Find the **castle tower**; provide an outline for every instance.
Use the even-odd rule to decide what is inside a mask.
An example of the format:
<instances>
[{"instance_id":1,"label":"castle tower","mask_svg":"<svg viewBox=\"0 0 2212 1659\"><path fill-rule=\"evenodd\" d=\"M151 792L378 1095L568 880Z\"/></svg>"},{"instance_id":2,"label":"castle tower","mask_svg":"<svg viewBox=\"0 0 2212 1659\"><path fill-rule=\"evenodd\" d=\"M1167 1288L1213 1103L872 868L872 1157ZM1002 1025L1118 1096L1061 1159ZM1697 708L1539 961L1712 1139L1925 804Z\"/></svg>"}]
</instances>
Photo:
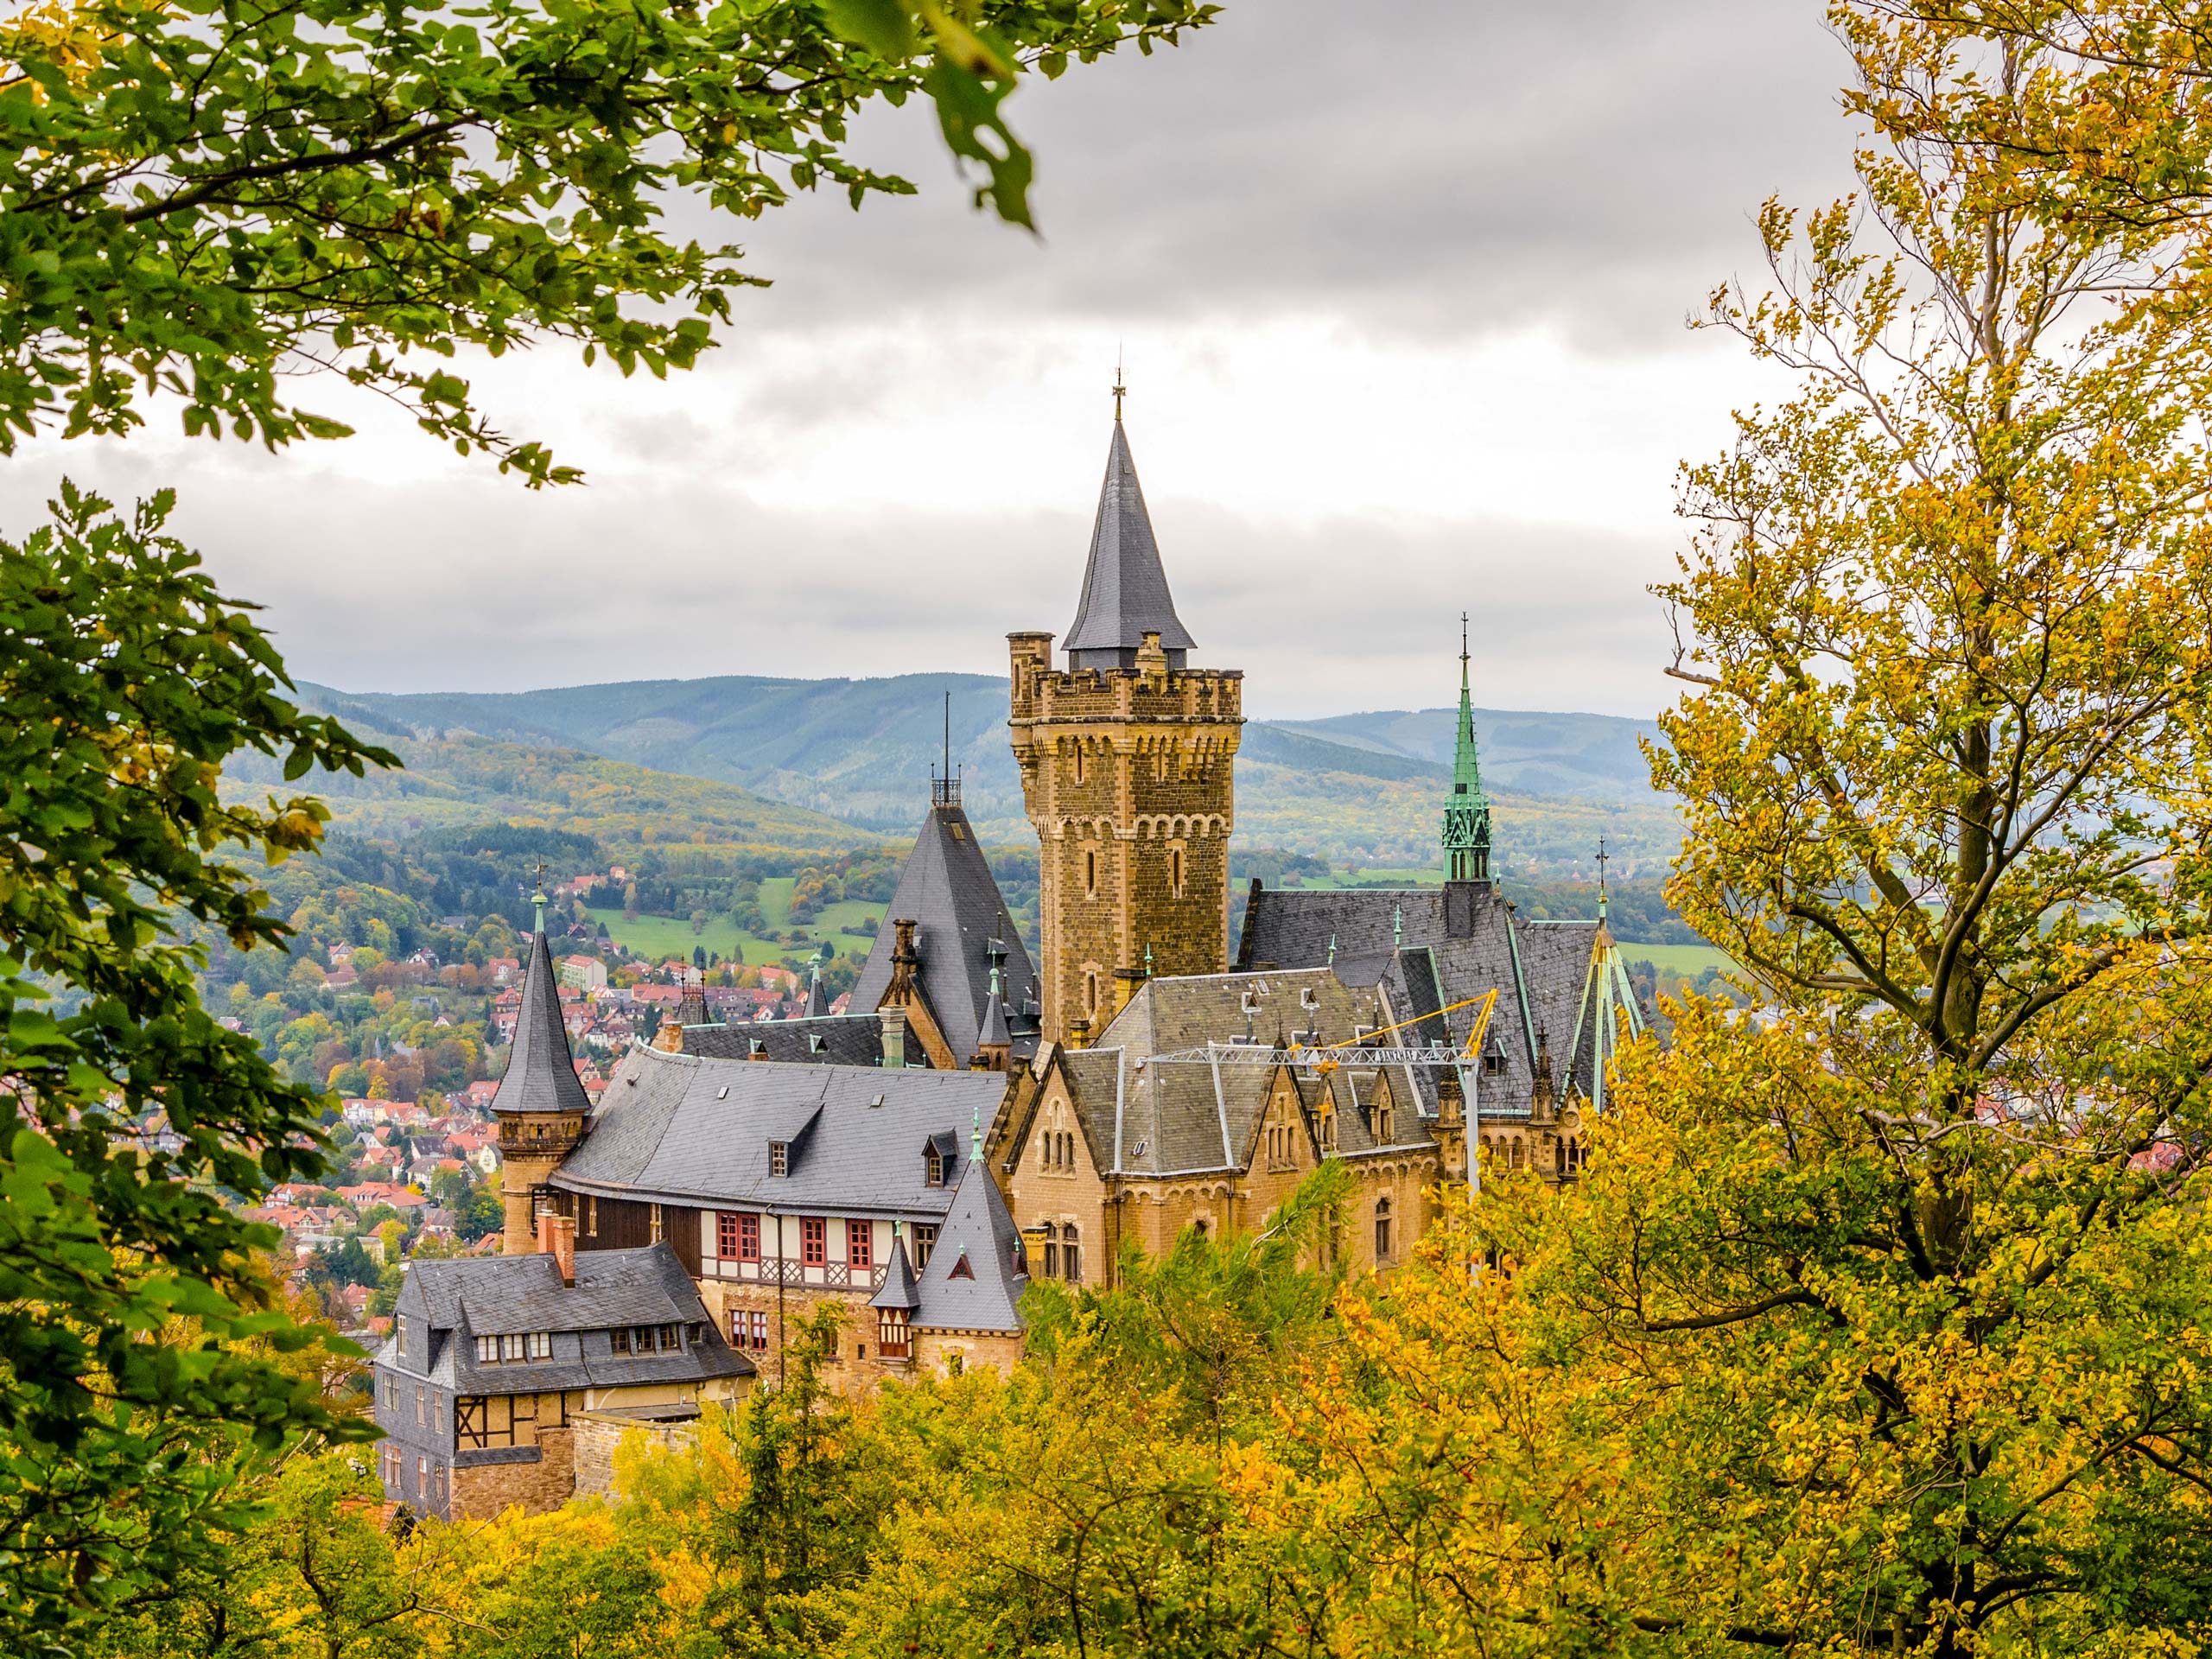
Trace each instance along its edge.
<instances>
[{"instance_id":1,"label":"castle tower","mask_svg":"<svg viewBox=\"0 0 2212 1659\"><path fill-rule=\"evenodd\" d=\"M545 896L541 888L535 894L536 923L508 1065L492 1103L502 1160L503 1251L524 1255L538 1250L535 1211L538 1195L560 1162L582 1138L590 1103L575 1072L561 1009L556 976L550 956L544 922Z\"/></svg>"},{"instance_id":2,"label":"castle tower","mask_svg":"<svg viewBox=\"0 0 2212 1659\"><path fill-rule=\"evenodd\" d=\"M1488 882L1491 880L1491 810L1481 783L1471 697L1465 615L1463 612L1462 682L1459 708L1452 787L1445 808L1441 839L1447 882Z\"/></svg>"},{"instance_id":3,"label":"castle tower","mask_svg":"<svg viewBox=\"0 0 2212 1659\"><path fill-rule=\"evenodd\" d=\"M1012 741L1040 853L1040 999L1044 1039L1079 1043L1094 1037L1115 1011L1116 977L1141 972L1173 976L1222 972L1227 961L1228 846L1233 823L1232 766L1241 733L1241 671L1186 668L1193 642L1176 614L1118 409L1077 612L1066 639L1068 670L1054 670L1050 632L1011 634Z\"/></svg>"}]
</instances>

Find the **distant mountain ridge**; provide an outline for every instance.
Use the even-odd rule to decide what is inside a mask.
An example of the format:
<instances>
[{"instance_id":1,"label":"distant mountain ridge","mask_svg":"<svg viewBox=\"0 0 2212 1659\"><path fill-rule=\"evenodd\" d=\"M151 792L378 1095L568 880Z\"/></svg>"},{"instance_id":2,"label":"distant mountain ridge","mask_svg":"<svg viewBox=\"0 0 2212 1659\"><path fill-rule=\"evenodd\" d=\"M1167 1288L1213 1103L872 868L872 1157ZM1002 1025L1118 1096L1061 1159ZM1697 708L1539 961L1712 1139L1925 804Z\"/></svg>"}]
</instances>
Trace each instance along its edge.
<instances>
[{"instance_id":1,"label":"distant mountain ridge","mask_svg":"<svg viewBox=\"0 0 2212 1659\"><path fill-rule=\"evenodd\" d=\"M632 682L506 693L359 693L303 683L302 696L319 709L422 743L470 734L531 747L580 750L653 770L735 785L749 793L881 834L911 834L931 770L945 765L949 693L950 763L963 778L966 806L980 833L995 841L1027 840L1018 774L1006 736L1007 683L995 677L944 672L855 680L741 677ZM1239 841L1357 861L1426 862L1433 845L1435 792L1447 778L1456 710L1440 708L1247 724L1239 758ZM1478 710L1485 783L1498 799L1503 860L1548 870L1580 863L1603 832L1632 861L1664 859L1675 844L1672 804L1651 791L1637 741L1656 734L1653 722L1592 715Z\"/></svg>"}]
</instances>

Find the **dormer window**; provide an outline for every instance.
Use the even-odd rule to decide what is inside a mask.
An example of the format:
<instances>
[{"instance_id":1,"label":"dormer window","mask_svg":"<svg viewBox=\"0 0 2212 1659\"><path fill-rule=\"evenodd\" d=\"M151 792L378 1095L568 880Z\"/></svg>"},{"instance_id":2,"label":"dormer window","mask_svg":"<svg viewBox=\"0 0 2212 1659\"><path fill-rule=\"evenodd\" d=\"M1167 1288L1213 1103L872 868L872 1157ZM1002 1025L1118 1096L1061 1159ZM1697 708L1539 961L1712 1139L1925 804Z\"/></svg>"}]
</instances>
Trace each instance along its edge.
<instances>
[{"instance_id":1,"label":"dormer window","mask_svg":"<svg viewBox=\"0 0 2212 1659\"><path fill-rule=\"evenodd\" d=\"M788 1175L789 1163L788 1142L772 1141L769 1145L769 1173L772 1177L783 1177Z\"/></svg>"},{"instance_id":2,"label":"dormer window","mask_svg":"<svg viewBox=\"0 0 2212 1659\"><path fill-rule=\"evenodd\" d=\"M477 1336L475 1342L476 1358L479 1364L509 1363L551 1358L551 1337L549 1332Z\"/></svg>"},{"instance_id":3,"label":"dormer window","mask_svg":"<svg viewBox=\"0 0 2212 1659\"><path fill-rule=\"evenodd\" d=\"M931 1187L942 1187L945 1181L945 1159L941 1150L934 1143L925 1147L925 1184Z\"/></svg>"},{"instance_id":4,"label":"dormer window","mask_svg":"<svg viewBox=\"0 0 2212 1659\"><path fill-rule=\"evenodd\" d=\"M818 1053L823 1052L826 1046L825 1039L819 1033L810 1033L808 1036L808 1047L810 1053Z\"/></svg>"}]
</instances>

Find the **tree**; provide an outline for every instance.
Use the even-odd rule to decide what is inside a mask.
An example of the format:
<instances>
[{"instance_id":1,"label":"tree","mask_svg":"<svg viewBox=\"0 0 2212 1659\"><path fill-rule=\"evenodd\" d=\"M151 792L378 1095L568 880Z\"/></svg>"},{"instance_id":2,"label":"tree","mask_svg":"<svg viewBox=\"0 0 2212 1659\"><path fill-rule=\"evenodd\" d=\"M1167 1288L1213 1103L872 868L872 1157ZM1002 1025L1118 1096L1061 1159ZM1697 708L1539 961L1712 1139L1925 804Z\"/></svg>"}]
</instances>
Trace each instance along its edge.
<instances>
[{"instance_id":1,"label":"tree","mask_svg":"<svg viewBox=\"0 0 2212 1659\"><path fill-rule=\"evenodd\" d=\"M575 477L541 447L496 431L447 363L465 345L496 354L548 335L657 376L693 363L749 275L736 248L672 241L659 227L661 198L679 192L746 219L824 184L861 201L912 188L845 155L847 121L872 100L931 97L950 148L989 175L980 196L1007 220L1027 224L1030 162L1001 109L1025 64L1051 75L1132 41L1146 50L1212 16L1197 0L993 0L971 10L927 0L840 0L828 7L693 8L645 1L580 9L512 0L461 16L440 5L316 0L300 9L230 3L148 9L124 0L62 1L16 14L0 34L0 212L14 283L0 382L0 451L44 426L76 433L127 431L155 391L181 400L187 430L284 444L347 429L291 401L286 369L324 368L402 403L434 436L492 453L535 482Z\"/></svg>"},{"instance_id":2,"label":"tree","mask_svg":"<svg viewBox=\"0 0 2212 1659\"><path fill-rule=\"evenodd\" d=\"M2204 729L2212 671L2212 537L2203 518L2212 334L2165 284L2190 259L2158 222L2067 210L2034 184L2044 132L2113 106L2077 61L1877 3L1836 11L1884 146L1860 157L1861 198L1800 220L1776 204L1761 215L1774 291L1720 290L1712 316L1799 385L1783 407L1739 415L1733 450L1684 474L1695 544L1672 585L1688 696L1665 720L1654 774L1683 802L1688 835L1669 894L1688 922L1750 968L1764 1014L1686 1006L1670 1050L1630 1046L1582 1179L1555 1198L1510 1178L1402 1283L1344 1313L1361 1390L1303 1390L1300 1445L1263 1487L1331 1538L1330 1618L1374 1649L1421 1635L1488 1651L2185 1652L2212 1632L2212 1264L2201 1237L2212 984L2205 971ZM1510 1268L1470 1291L1467 1262L1491 1254Z\"/></svg>"},{"instance_id":3,"label":"tree","mask_svg":"<svg viewBox=\"0 0 2212 1659\"><path fill-rule=\"evenodd\" d=\"M291 1459L269 1484L267 1507L216 1567L199 1568L180 1578L154 1607L123 1618L100 1631L86 1649L92 1659L410 1659L427 1651L429 1629L466 1616L457 1538L416 1534L403 1543L379 1528L383 1491L359 1453L342 1452Z\"/></svg>"},{"instance_id":4,"label":"tree","mask_svg":"<svg viewBox=\"0 0 2212 1659\"><path fill-rule=\"evenodd\" d=\"M183 925L221 934L237 949L278 946L285 935L245 867L212 855L233 846L272 863L316 845L327 814L311 799L226 802L216 787L223 760L244 750L283 757L288 774L388 763L391 757L292 705L275 652L245 609L222 598L190 552L162 532L166 494L125 517L66 486L49 525L0 550L0 753L10 785L0 869L0 1648L29 1652L164 1578L236 1513L221 1493L226 1465L249 1452L272 1452L308 1433L350 1434L283 1369L239 1347L249 1338L282 1351L312 1340L275 1311L254 1255L276 1238L226 1208L220 1190L247 1195L321 1170L326 1147L317 1095L276 1073L248 1036L226 1031L200 1006L193 981L200 954L178 937ZM158 1111L181 1143L172 1151L133 1132ZM195 1321L188 1338L165 1335L178 1314Z\"/></svg>"}]
</instances>

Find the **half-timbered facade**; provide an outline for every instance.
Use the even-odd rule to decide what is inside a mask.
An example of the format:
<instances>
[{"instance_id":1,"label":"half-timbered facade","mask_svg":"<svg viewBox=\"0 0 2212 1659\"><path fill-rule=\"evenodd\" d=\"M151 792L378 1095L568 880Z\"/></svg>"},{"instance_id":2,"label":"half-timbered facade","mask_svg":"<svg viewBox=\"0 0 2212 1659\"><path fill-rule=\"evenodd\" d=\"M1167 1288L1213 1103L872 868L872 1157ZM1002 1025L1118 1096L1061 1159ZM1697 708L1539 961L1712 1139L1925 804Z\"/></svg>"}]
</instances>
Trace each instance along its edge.
<instances>
[{"instance_id":1,"label":"half-timbered facade","mask_svg":"<svg viewBox=\"0 0 2212 1659\"><path fill-rule=\"evenodd\" d=\"M724 1341L676 1255L664 1244L576 1255L565 1219L542 1217L539 1253L411 1262L395 1311L394 1332L372 1360L375 1419L385 1435L378 1448L378 1471L387 1497L438 1518L486 1518L517 1503L533 1512L557 1506L574 1494L576 1421L586 1413L610 1413L662 1422L693 1417L702 1404L729 1402L756 1368Z\"/></svg>"}]
</instances>

